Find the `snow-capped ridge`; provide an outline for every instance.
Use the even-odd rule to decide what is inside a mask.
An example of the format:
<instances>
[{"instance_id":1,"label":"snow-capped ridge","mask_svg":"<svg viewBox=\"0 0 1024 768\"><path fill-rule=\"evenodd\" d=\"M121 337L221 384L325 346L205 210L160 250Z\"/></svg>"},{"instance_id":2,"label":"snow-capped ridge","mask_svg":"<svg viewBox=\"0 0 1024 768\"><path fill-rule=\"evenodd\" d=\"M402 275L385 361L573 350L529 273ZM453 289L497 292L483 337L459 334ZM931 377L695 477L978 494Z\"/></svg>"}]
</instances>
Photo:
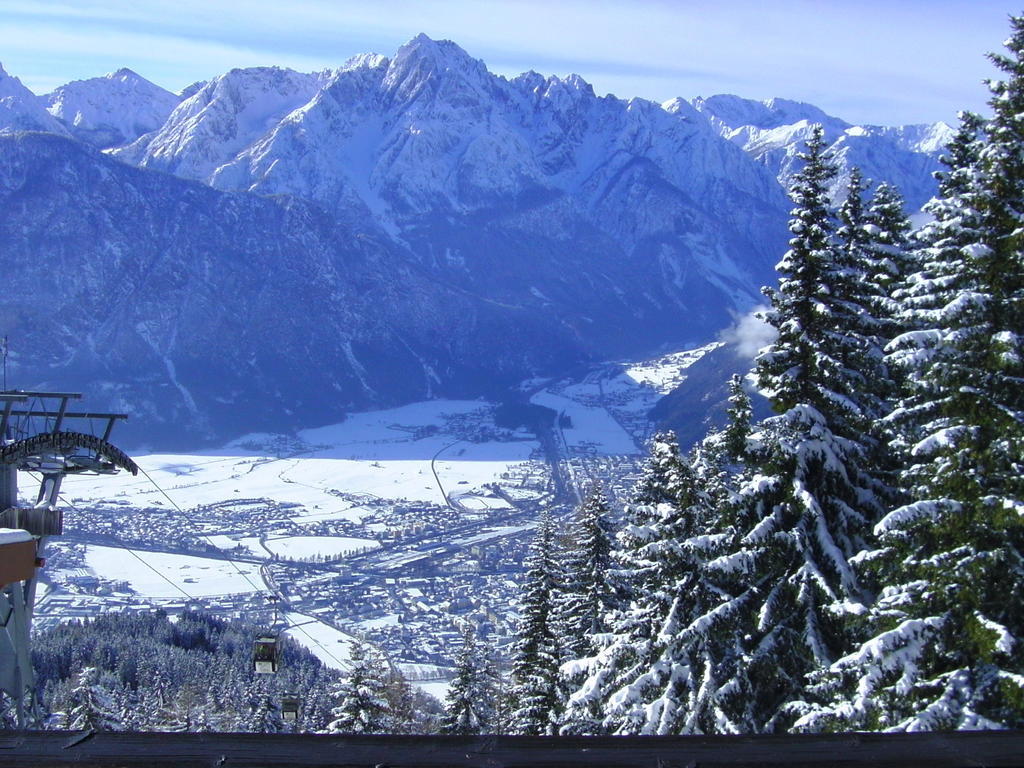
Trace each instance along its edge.
<instances>
[{"instance_id":1,"label":"snow-capped ridge","mask_svg":"<svg viewBox=\"0 0 1024 768\"><path fill-rule=\"evenodd\" d=\"M123 81L141 81L150 82L128 67L122 67L115 71L107 74L106 73L105 78L111 80L117 79Z\"/></svg>"},{"instance_id":2,"label":"snow-capped ridge","mask_svg":"<svg viewBox=\"0 0 1024 768\"><path fill-rule=\"evenodd\" d=\"M356 55L351 57L340 67L339 71L347 71L361 69L376 69L386 67L391 63L388 57L374 53L365 53Z\"/></svg>"},{"instance_id":3,"label":"snow-capped ridge","mask_svg":"<svg viewBox=\"0 0 1024 768\"><path fill-rule=\"evenodd\" d=\"M114 152L120 159L145 167L168 171L187 178L209 181L219 167L271 130L291 112L307 103L333 77L330 71L307 74L280 67L234 68L209 81L177 106L159 129L129 146Z\"/></svg>"},{"instance_id":4,"label":"snow-capped ridge","mask_svg":"<svg viewBox=\"0 0 1024 768\"><path fill-rule=\"evenodd\" d=\"M192 83L189 85L184 87L178 94L179 98L182 100L188 99L208 84L209 80L201 80Z\"/></svg>"},{"instance_id":5,"label":"snow-capped ridge","mask_svg":"<svg viewBox=\"0 0 1024 768\"><path fill-rule=\"evenodd\" d=\"M819 108L806 103L775 97L761 101L744 98L729 94L718 94L707 98L699 97L693 100L692 104L699 111L706 113L714 122L731 130L747 126L762 130L770 130L802 121L820 124L833 131L842 130L850 124L827 114Z\"/></svg>"},{"instance_id":6,"label":"snow-capped ridge","mask_svg":"<svg viewBox=\"0 0 1024 768\"><path fill-rule=\"evenodd\" d=\"M687 100L680 97L676 97L661 104L661 109L683 120L695 120L703 122L707 122L707 117L698 110Z\"/></svg>"},{"instance_id":7,"label":"snow-capped ridge","mask_svg":"<svg viewBox=\"0 0 1024 768\"><path fill-rule=\"evenodd\" d=\"M49 113L62 122L74 137L99 148L106 148L123 145L161 127L181 99L127 68L122 68L103 76L70 82L39 98Z\"/></svg>"},{"instance_id":8,"label":"snow-capped ridge","mask_svg":"<svg viewBox=\"0 0 1024 768\"><path fill-rule=\"evenodd\" d=\"M0 64L0 134L22 131L40 131L67 135L66 129L51 115L47 112L37 96L21 83L20 79L7 73Z\"/></svg>"},{"instance_id":9,"label":"snow-capped ridge","mask_svg":"<svg viewBox=\"0 0 1024 768\"><path fill-rule=\"evenodd\" d=\"M428 98L444 93L449 99L462 103L474 103L485 96L490 75L483 61L473 58L454 42L447 40L434 40L421 33L400 48L390 61L383 82L384 91L392 101L410 103L421 98Z\"/></svg>"},{"instance_id":10,"label":"snow-capped ridge","mask_svg":"<svg viewBox=\"0 0 1024 768\"><path fill-rule=\"evenodd\" d=\"M894 127L855 125L826 113L814 105L776 97L762 102L725 94L692 100L694 108L705 115L723 137L742 148L756 160L773 171L782 185L787 186L798 165L797 158L815 125L821 125L833 160L838 163L840 171L831 188L831 195L834 200L842 199L851 168L858 165L866 178L891 182L900 189L911 209L917 208L933 196L936 188L932 175L940 150L952 137L952 130L943 123Z\"/></svg>"}]
</instances>

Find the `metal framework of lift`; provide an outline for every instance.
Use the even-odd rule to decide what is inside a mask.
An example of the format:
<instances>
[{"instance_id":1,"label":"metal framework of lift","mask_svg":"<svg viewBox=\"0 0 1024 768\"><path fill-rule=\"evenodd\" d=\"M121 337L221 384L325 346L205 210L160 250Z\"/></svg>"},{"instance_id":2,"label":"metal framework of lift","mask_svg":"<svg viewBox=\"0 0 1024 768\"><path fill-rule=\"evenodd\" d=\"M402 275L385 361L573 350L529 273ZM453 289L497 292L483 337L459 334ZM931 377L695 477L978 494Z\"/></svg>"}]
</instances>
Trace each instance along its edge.
<instances>
[{"instance_id":1,"label":"metal framework of lift","mask_svg":"<svg viewBox=\"0 0 1024 768\"><path fill-rule=\"evenodd\" d=\"M62 479L69 474L113 474L122 469L137 475L139 467L122 451L108 441L116 421L127 418L125 414L69 411L68 404L82 396L76 393L7 391L0 393L0 528L9 531L0 541L0 617L0 723L13 721L18 728L40 728L42 723L31 656L31 623L40 569L45 563L46 538L63 533L63 515L58 503ZM37 473L39 485L34 506L19 506L18 472ZM66 425L87 422L104 424L102 435L66 429Z\"/></svg>"}]
</instances>

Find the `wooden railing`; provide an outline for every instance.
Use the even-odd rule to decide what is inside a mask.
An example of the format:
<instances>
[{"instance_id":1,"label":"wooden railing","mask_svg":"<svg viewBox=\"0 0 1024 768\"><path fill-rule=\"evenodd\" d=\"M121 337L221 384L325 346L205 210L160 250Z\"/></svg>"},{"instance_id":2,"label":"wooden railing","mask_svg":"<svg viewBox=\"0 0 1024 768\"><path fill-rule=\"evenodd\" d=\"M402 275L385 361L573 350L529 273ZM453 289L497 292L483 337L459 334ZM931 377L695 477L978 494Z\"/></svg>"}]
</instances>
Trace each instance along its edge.
<instances>
[{"instance_id":1,"label":"wooden railing","mask_svg":"<svg viewBox=\"0 0 1024 768\"><path fill-rule=\"evenodd\" d=\"M1024 731L935 733L688 737L546 737L342 736L187 733L89 733L0 731L0 766L14 768L64 767L93 768L179 768L224 766L230 768L330 766L352 768L527 768L552 768L556 766L674 768L798 766L904 768L947 768L1024 766Z\"/></svg>"}]
</instances>

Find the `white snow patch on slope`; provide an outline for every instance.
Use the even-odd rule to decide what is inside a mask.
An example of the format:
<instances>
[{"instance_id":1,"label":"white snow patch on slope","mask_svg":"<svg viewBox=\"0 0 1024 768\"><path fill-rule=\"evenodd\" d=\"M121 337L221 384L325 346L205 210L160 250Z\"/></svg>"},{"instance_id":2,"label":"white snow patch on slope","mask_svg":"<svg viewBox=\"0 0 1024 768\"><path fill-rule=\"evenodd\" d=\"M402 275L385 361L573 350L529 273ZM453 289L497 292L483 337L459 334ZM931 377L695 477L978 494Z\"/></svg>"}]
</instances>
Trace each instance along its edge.
<instances>
[{"instance_id":1,"label":"white snow patch on slope","mask_svg":"<svg viewBox=\"0 0 1024 768\"><path fill-rule=\"evenodd\" d=\"M350 651L355 638L339 630L316 619L300 613L290 612L284 614L284 619L290 628L283 633L307 649L327 667L338 670L347 671L349 667Z\"/></svg>"},{"instance_id":2,"label":"white snow patch on slope","mask_svg":"<svg viewBox=\"0 0 1024 768\"><path fill-rule=\"evenodd\" d=\"M698 348L674 353L652 360L629 365L625 369L624 374L635 383L651 387L663 395L669 393L685 379L685 370L708 353L722 346L723 342L715 342Z\"/></svg>"},{"instance_id":3,"label":"white snow patch on slope","mask_svg":"<svg viewBox=\"0 0 1024 768\"><path fill-rule=\"evenodd\" d=\"M95 545L87 545L85 557L85 566L100 579L126 582L135 593L150 598L181 598L183 594L159 574L162 574L194 597L204 597L254 592L263 585L257 566L246 563L233 564L225 560L167 553L135 551L141 560L129 556L120 548Z\"/></svg>"},{"instance_id":4,"label":"white snow patch on slope","mask_svg":"<svg viewBox=\"0 0 1024 768\"><path fill-rule=\"evenodd\" d=\"M370 539L330 536L291 536L267 539L264 543L267 549L275 554L285 558L300 559L319 555L330 558L340 556L370 548L376 548L380 545L376 540Z\"/></svg>"},{"instance_id":5,"label":"white snow patch on slope","mask_svg":"<svg viewBox=\"0 0 1024 768\"><path fill-rule=\"evenodd\" d=\"M602 453L617 455L634 454L639 452L632 438L605 409L583 405L566 397L545 391L531 396L532 403L550 408L561 414L568 416L571 420L571 426L563 427L562 432L568 446L586 450L591 448Z\"/></svg>"}]
</instances>

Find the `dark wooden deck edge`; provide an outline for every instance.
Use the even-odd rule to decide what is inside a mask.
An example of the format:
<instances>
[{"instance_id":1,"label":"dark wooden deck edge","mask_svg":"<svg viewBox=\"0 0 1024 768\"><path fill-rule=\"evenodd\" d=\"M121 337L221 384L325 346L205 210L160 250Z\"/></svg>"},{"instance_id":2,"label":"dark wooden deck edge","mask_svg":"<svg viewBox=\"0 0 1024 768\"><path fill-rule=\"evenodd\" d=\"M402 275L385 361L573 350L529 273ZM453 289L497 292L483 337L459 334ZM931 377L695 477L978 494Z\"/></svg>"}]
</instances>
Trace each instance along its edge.
<instances>
[{"instance_id":1,"label":"dark wooden deck edge","mask_svg":"<svg viewBox=\"0 0 1024 768\"><path fill-rule=\"evenodd\" d=\"M70 768L163 768L167 767L272 768L278 766L334 766L338 768L539 768L560 766L674 768L728 768L781 766L947 768L1024 766L1024 731L935 733L685 737L545 737L344 736L185 733L97 733L0 731L0 768Z\"/></svg>"}]
</instances>

